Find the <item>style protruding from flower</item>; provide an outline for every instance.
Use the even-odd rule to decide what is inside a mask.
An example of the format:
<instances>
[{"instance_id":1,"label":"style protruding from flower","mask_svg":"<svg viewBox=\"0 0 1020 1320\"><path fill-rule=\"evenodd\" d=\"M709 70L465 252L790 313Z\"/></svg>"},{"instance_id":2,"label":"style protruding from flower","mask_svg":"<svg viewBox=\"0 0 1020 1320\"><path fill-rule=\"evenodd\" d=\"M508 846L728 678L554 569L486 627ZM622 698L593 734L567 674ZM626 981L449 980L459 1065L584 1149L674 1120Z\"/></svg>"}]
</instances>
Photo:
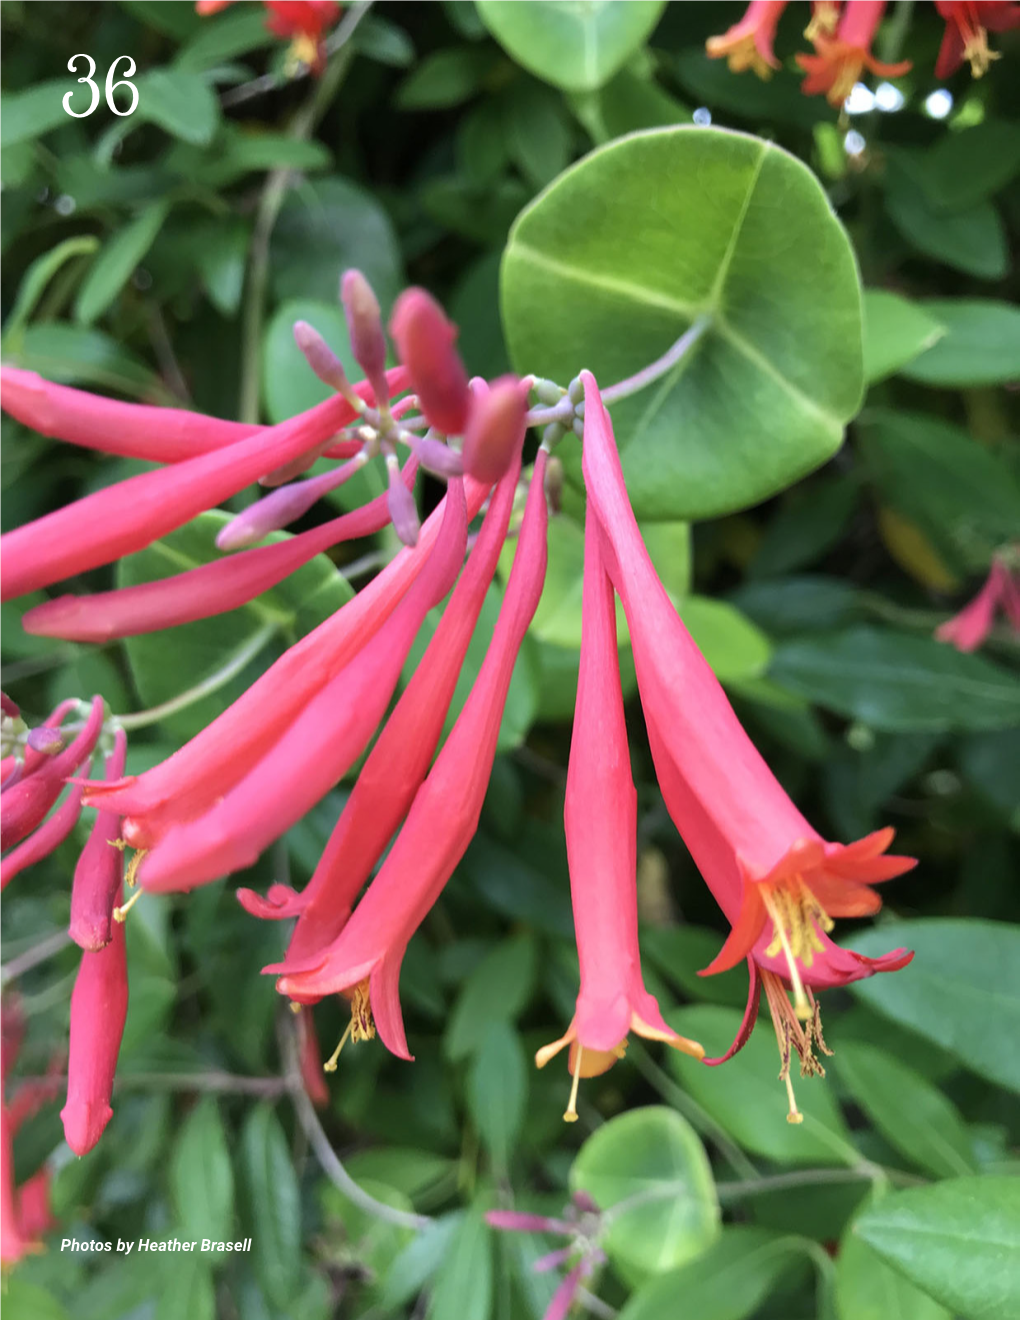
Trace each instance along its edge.
<instances>
[{"instance_id":1,"label":"style protruding from flower","mask_svg":"<svg viewBox=\"0 0 1020 1320\"><path fill-rule=\"evenodd\" d=\"M780 65L774 53L773 46L777 27L788 0L751 0L745 15L723 35L710 37L706 43L706 51L710 58L726 58L730 72L740 73L750 68L760 77L767 80Z\"/></svg>"},{"instance_id":2,"label":"style protruding from flower","mask_svg":"<svg viewBox=\"0 0 1020 1320\"><path fill-rule=\"evenodd\" d=\"M741 726L723 690L676 611L652 564L629 502L611 424L593 375L584 371L585 402L583 470L589 500L601 527L603 556L628 620L640 698L658 780L668 812L733 929L718 956L704 973L722 972L746 957L751 972L751 990L744 1022L727 1058L743 1045L756 1019L760 989L764 983L774 1018L787 1087L791 1049L800 1055L803 1073L821 1071L811 1049L822 1041L813 992L905 966L913 955L902 948L874 960L835 945L828 937L833 917L871 915L882 905L872 886L912 869L915 859L885 855L894 833L885 828L847 846L823 840L790 800ZM790 1087L791 1122L799 1119Z\"/></svg>"},{"instance_id":3,"label":"style protruding from flower","mask_svg":"<svg viewBox=\"0 0 1020 1320\"><path fill-rule=\"evenodd\" d=\"M885 9L884 0L847 0L834 35L828 35L818 30L813 35L816 55L798 54L795 59L806 75L801 90L807 95L825 94L830 105L840 109L865 69L877 76L888 79L902 76L912 68L911 62L882 63L871 53L871 44Z\"/></svg>"},{"instance_id":4,"label":"style protruding from flower","mask_svg":"<svg viewBox=\"0 0 1020 1320\"><path fill-rule=\"evenodd\" d=\"M937 627L934 633L937 639L952 645L961 652L970 653L978 650L992 631L997 613L1001 612L1014 633L1020 634L1020 567L1020 547L1012 547L996 555L987 578L979 593L957 614Z\"/></svg>"},{"instance_id":5,"label":"style protruding from flower","mask_svg":"<svg viewBox=\"0 0 1020 1320\"><path fill-rule=\"evenodd\" d=\"M573 1082L565 1120L575 1122L578 1079L602 1074L623 1054L629 1032L664 1042L699 1059L705 1056L700 1044L677 1035L663 1020L658 1004L643 984L639 954L636 880L637 796L632 778L618 659L614 590L603 564L599 522L589 503L586 521L580 665L565 797L565 831L581 983L574 1017L563 1038L537 1051L536 1062L540 1068L567 1045Z\"/></svg>"},{"instance_id":6,"label":"style protruding from flower","mask_svg":"<svg viewBox=\"0 0 1020 1320\"><path fill-rule=\"evenodd\" d=\"M969 63L973 77L980 78L987 72L992 62L1001 58L1001 53L990 49L988 41L988 31L1000 33L1020 26L1020 5L1003 0L936 0L936 7L946 26L935 68L935 76L940 79L947 78L959 68L965 60Z\"/></svg>"}]
</instances>

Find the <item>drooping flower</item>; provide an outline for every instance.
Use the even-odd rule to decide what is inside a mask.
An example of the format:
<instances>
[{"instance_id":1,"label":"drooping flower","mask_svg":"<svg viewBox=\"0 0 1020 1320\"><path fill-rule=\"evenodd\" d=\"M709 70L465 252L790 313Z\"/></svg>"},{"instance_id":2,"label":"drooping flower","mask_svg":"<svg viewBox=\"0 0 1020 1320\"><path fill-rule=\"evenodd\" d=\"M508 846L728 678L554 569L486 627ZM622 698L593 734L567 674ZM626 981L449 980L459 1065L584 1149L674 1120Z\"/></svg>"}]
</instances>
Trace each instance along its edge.
<instances>
[{"instance_id":1,"label":"drooping flower","mask_svg":"<svg viewBox=\"0 0 1020 1320\"><path fill-rule=\"evenodd\" d=\"M122 889L123 867L123 846L120 830L120 817L111 812L99 810L88 840L79 857L72 883L69 935L83 950L95 952L107 946L113 936L114 912ZM114 737L114 747L104 766L107 780L117 780L123 775L127 745L126 733L119 728Z\"/></svg>"},{"instance_id":2,"label":"drooping flower","mask_svg":"<svg viewBox=\"0 0 1020 1320\"><path fill-rule=\"evenodd\" d=\"M957 614L937 627L935 633L936 639L949 643L961 652L973 652L979 649L991 632L997 611L1001 611L1015 632L1020 633L1020 572L1010 567L1005 554L995 558L987 578L979 593Z\"/></svg>"},{"instance_id":3,"label":"drooping flower","mask_svg":"<svg viewBox=\"0 0 1020 1320\"><path fill-rule=\"evenodd\" d=\"M602 560L598 520L590 503L586 517L580 665L565 797L565 831L581 982L575 1014L563 1038L539 1050L535 1061L540 1068L569 1044L573 1086L565 1119L575 1121L578 1079L604 1073L623 1053L629 1032L667 1043L697 1058L705 1057L701 1046L678 1035L663 1021L656 999L644 988L639 955L636 881L637 795L633 784L618 661L614 592Z\"/></svg>"},{"instance_id":4,"label":"drooping flower","mask_svg":"<svg viewBox=\"0 0 1020 1320\"><path fill-rule=\"evenodd\" d=\"M566 1265L570 1266L556 1290L542 1320L563 1320L569 1313L582 1285L607 1258L598 1243L603 1230L603 1216L595 1202L584 1192L575 1192L561 1219L531 1213L508 1210L494 1210L486 1212L485 1219L490 1226L503 1231L533 1233L551 1233L568 1239L567 1245L539 1258L532 1267L535 1272L543 1273Z\"/></svg>"},{"instance_id":5,"label":"drooping flower","mask_svg":"<svg viewBox=\"0 0 1020 1320\"><path fill-rule=\"evenodd\" d=\"M801 85L805 95L826 94L829 104L836 108L841 107L865 69L877 76L888 79L902 76L912 67L911 62L884 63L877 60L871 51L871 42L885 10L884 0L847 0L834 36L829 36L820 31L813 35L816 55L798 54L795 59L807 75Z\"/></svg>"},{"instance_id":6,"label":"drooping flower","mask_svg":"<svg viewBox=\"0 0 1020 1320\"><path fill-rule=\"evenodd\" d=\"M409 1059L398 994L400 968L408 941L435 902L475 834L495 754L501 720L516 657L538 603L545 577L547 514L543 484L546 453L539 450L514 564L490 645L475 684L443 748L414 799L409 814L385 861L338 938L318 955L314 969L292 968L288 961L264 970L280 974L279 991L302 1001L340 992L351 998L352 1020L344 1039L368 1039L377 1025L384 1044L397 1056Z\"/></svg>"},{"instance_id":7,"label":"drooping flower","mask_svg":"<svg viewBox=\"0 0 1020 1320\"><path fill-rule=\"evenodd\" d=\"M940 79L946 79L959 68L964 60L969 62L973 78L980 78L987 72L992 61L1001 58L1001 53L990 49L987 38L988 32L1003 32L1020 26L1020 4L1010 3L1005 0L936 0L936 7L946 26L935 68L935 76Z\"/></svg>"},{"instance_id":8,"label":"drooping flower","mask_svg":"<svg viewBox=\"0 0 1020 1320\"><path fill-rule=\"evenodd\" d=\"M309 67L316 76L320 76L325 67L326 55L324 35L340 16L342 6L334 0L262 0L268 13L265 27L276 36L292 39L290 62ZM197 0L196 11L200 16L211 16L224 10L234 0Z\"/></svg>"},{"instance_id":9,"label":"drooping flower","mask_svg":"<svg viewBox=\"0 0 1020 1320\"><path fill-rule=\"evenodd\" d=\"M780 65L774 54L773 47L776 30L782 14L786 7L786 0L751 0L744 17L721 36L710 37L706 43L706 51L710 58L726 58L730 72L739 73L751 68L760 77L767 80Z\"/></svg>"},{"instance_id":10,"label":"drooping flower","mask_svg":"<svg viewBox=\"0 0 1020 1320\"><path fill-rule=\"evenodd\" d=\"M904 966L913 955L901 949L874 960L841 948L828 939L833 917L874 914L882 904L872 885L910 870L914 859L885 856L894 831L882 830L847 846L823 840L790 800L742 728L722 688L676 612L653 567L629 503L610 422L593 376L585 371L584 476L589 499L601 524L605 562L628 619L640 696L658 780L669 813L733 930L706 973L722 971L748 957L752 979L747 1021L734 1049L743 1043L756 1015L761 979L768 993L786 1066L791 1046L802 1052L802 1069L812 1071L810 1048L819 1024L812 992ZM787 981L795 995L792 1009L781 987Z\"/></svg>"}]
</instances>

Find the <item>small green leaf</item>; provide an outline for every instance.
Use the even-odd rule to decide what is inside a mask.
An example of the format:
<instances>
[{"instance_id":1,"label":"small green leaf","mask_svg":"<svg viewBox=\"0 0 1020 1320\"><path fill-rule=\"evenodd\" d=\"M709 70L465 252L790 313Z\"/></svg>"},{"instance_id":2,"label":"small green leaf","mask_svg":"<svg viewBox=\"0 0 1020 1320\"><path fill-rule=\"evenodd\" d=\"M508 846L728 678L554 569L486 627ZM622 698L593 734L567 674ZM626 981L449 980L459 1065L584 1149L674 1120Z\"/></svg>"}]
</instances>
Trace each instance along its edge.
<instances>
[{"instance_id":1,"label":"small green leaf","mask_svg":"<svg viewBox=\"0 0 1020 1320\"><path fill-rule=\"evenodd\" d=\"M160 395L158 379L152 371L104 332L64 323L38 321L25 327L16 356L17 365L57 382L96 386L151 401L153 394Z\"/></svg>"},{"instance_id":2,"label":"small green leaf","mask_svg":"<svg viewBox=\"0 0 1020 1320\"><path fill-rule=\"evenodd\" d=\"M708 1159L696 1133L679 1113L664 1107L646 1107L617 1116L600 1127L583 1145L571 1169L571 1188L589 1193L609 1221L603 1244L617 1272L633 1286L652 1276L674 1269L704 1252L720 1233L720 1211Z\"/></svg>"},{"instance_id":3,"label":"small green leaf","mask_svg":"<svg viewBox=\"0 0 1020 1320\"><path fill-rule=\"evenodd\" d=\"M61 1303L42 1287L25 1279L22 1275L13 1273L4 1280L4 1312L7 1320L69 1320L69 1313Z\"/></svg>"},{"instance_id":4,"label":"small green leaf","mask_svg":"<svg viewBox=\"0 0 1020 1320\"><path fill-rule=\"evenodd\" d=\"M382 1284L381 1306L388 1311L402 1306L412 1299L438 1270L443 1261L447 1259L450 1247L463 1218L459 1213L434 1220L407 1245L393 1262Z\"/></svg>"},{"instance_id":5,"label":"small green leaf","mask_svg":"<svg viewBox=\"0 0 1020 1320\"><path fill-rule=\"evenodd\" d=\"M528 1081L528 1068L518 1033L504 1021L496 1021L490 1025L472 1062L467 1082L466 1099L477 1129L497 1168L505 1170L517 1143L527 1101Z\"/></svg>"},{"instance_id":6,"label":"small green leaf","mask_svg":"<svg viewBox=\"0 0 1020 1320\"><path fill-rule=\"evenodd\" d=\"M710 326L681 362L661 379L612 407L613 420L632 503L640 519L707 518L758 502L820 465L840 447L845 422L856 412L862 389L859 288L853 254L818 182L798 160L765 141L724 130L681 127L637 133L598 149L568 170L522 213L512 229L503 260L501 302L511 358L517 367L566 383L585 366L607 387L656 360L701 316ZM578 448L564 445L562 457L570 483L580 485ZM598 215L598 224L578 226L577 216ZM638 214L651 222L634 226Z\"/></svg>"},{"instance_id":7,"label":"small green leaf","mask_svg":"<svg viewBox=\"0 0 1020 1320\"><path fill-rule=\"evenodd\" d=\"M233 1238L234 1216L234 1182L225 1132L216 1101L211 1097L204 1097L195 1107L181 1126L170 1162L170 1185L178 1218L185 1233L191 1238L199 1240L225 1241Z\"/></svg>"},{"instance_id":8,"label":"small green leaf","mask_svg":"<svg viewBox=\"0 0 1020 1320\"><path fill-rule=\"evenodd\" d=\"M469 47L460 46L436 51L424 58L400 86L395 99L398 107L404 110L425 110L450 108L461 104L478 93L493 66L492 52Z\"/></svg>"},{"instance_id":9,"label":"small green leaf","mask_svg":"<svg viewBox=\"0 0 1020 1320\"><path fill-rule=\"evenodd\" d=\"M1014 1320L1020 1312L1020 1274L1015 1265L1020 1256L1020 1180L1003 1177L953 1179L933 1186L897 1192L873 1203L857 1221L853 1231L891 1266L964 1320Z\"/></svg>"},{"instance_id":10,"label":"small green leaf","mask_svg":"<svg viewBox=\"0 0 1020 1320\"><path fill-rule=\"evenodd\" d=\"M298 1288L301 1263L301 1219L300 1190L285 1135L272 1107L264 1102L254 1108L247 1119L241 1137L242 1166L248 1197L248 1217L257 1248L253 1262L255 1273L266 1296L278 1307L285 1310Z\"/></svg>"},{"instance_id":11,"label":"small green leaf","mask_svg":"<svg viewBox=\"0 0 1020 1320\"><path fill-rule=\"evenodd\" d=\"M430 1294L427 1320L447 1320L455 1315L459 1320L488 1320L492 1312L493 1285L492 1236L480 1209L471 1208L453 1232L436 1273Z\"/></svg>"},{"instance_id":12,"label":"small green leaf","mask_svg":"<svg viewBox=\"0 0 1020 1320\"><path fill-rule=\"evenodd\" d=\"M591 90L600 86L619 70L651 34L665 6L663 0L589 0L584 4L569 0L544 0L543 4L527 6L504 0L477 0L478 12L491 33L518 63L547 82L571 91Z\"/></svg>"},{"instance_id":13,"label":"small green leaf","mask_svg":"<svg viewBox=\"0 0 1020 1320\"><path fill-rule=\"evenodd\" d=\"M5 348L11 343L10 337L18 333L30 316L49 283L65 263L79 256L89 256L100 247L99 239L93 235L82 235L65 240L33 261L26 271L20 283L15 301L4 327Z\"/></svg>"},{"instance_id":14,"label":"small green leaf","mask_svg":"<svg viewBox=\"0 0 1020 1320\"><path fill-rule=\"evenodd\" d=\"M781 1060L771 1022L760 1020L745 1046L723 1066L712 1067L677 1051L669 1051L668 1061L685 1088L733 1138L750 1151L783 1164L854 1165L859 1159L829 1085L823 1078L798 1079L795 1057L792 1074L798 1106L805 1117L800 1125L787 1122L787 1094L779 1075ZM742 1017L741 1011L712 1005L698 1005L667 1013L667 1020L678 1033L700 1041L710 1058L724 1054L736 1036Z\"/></svg>"},{"instance_id":15,"label":"small green leaf","mask_svg":"<svg viewBox=\"0 0 1020 1320\"><path fill-rule=\"evenodd\" d=\"M151 203L129 224L120 230L107 241L89 270L79 290L75 304L75 318L83 325L90 325L110 307L152 245L169 211L169 201Z\"/></svg>"},{"instance_id":16,"label":"small green leaf","mask_svg":"<svg viewBox=\"0 0 1020 1320\"><path fill-rule=\"evenodd\" d=\"M524 935L502 941L474 970L466 980L450 1017L444 1042L445 1052L450 1060L457 1061L481 1050L492 1024L514 1021L530 999L534 986L536 971L536 949L533 939Z\"/></svg>"},{"instance_id":17,"label":"small green leaf","mask_svg":"<svg viewBox=\"0 0 1020 1320\"><path fill-rule=\"evenodd\" d=\"M918 1289L898 1272L885 1264L881 1257L859 1237L852 1225L841 1240L836 1265L836 1301L839 1320L951 1320L949 1313L931 1297Z\"/></svg>"},{"instance_id":18,"label":"small green leaf","mask_svg":"<svg viewBox=\"0 0 1020 1320\"><path fill-rule=\"evenodd\" d=\"M1020 930L1005 923L970 919L931 918L914 921L899 921L853 936L854 950L874 957L898 944L915 951L914 962L894 975L853 983L853 992L881 1014L908 1027L947 1050L969 1068L999 1084L1020 1092L1020 1056L1013 1045L1020 1037L1020 993L1015 972L1020 963Z\"/></svg>"},{"instance_id":19,"label":"small green leaf","mask_svg":"<svg viewBox=\"0 0 1020 1320\"><path fill-rule=\"evenodd\" d=\"M214 21L205 21L198 32L180 48L174 60L174 68L181 72L199 73L254 50L273 44L275 38L266 25L262 10L241 8L216 16Z\"/></svg>"},{"instance_id":20,"label":"small green leaf","mask_svg":"<svg viewBox=\"0 0 1020 1320\"><path fill-rule=\"evenodd\" d=\"M171 1283L156 1292L157 1301L154 1320L216 1320L216 1294L209 1254L200 1254L196 1251L175 1262ZM205 1235L196 1235L200 1240Z\"/></svg>"},{"instance_id":21,"label":"small green leaf","mask_svg":"<svg viewBox=\"0 0 1020 1320\"><path fill-rule=\"evenodd\" d=\"M80 115L89 108L92 92L88 85L77 83L77 76L83 76L86 67L80 59L76 64L77 73L68 73L64 77L40 83L24 91L5 94L0 99L0 147L5 148L41 137L53 129L72 122L63 105L63 97L72 90L71 109Z\"/></svg>"},{"instance_id":22,"label":"small green leaf","mask_svg":"<svg viewBox=\"0 0 1020 1320\"><path fill-rule=\"evenodd\" d=\"M891 175L885 198L886 211L903 237L919 251L936 261L981 279L996 280L1003 278L1011 268L1005 229L1001 217L991 202L980 202L965 210L946 212L932 206L923 188L908 170L898 170Z\"/></svg>"},{"instance_id":23,"label":"small green leaf","mask_svg":"<svg viewBox=\"0 0 1020 1320\"><path fill-rule=\"evenodd\" d=\"M1020 125L989 117L970 128L945 133L925 154L921 178L929 200L937 209L955 212L972 207L997 193L1015 177L1020 166Z\"/></svg>"},{"instance_id":24,"label":"small green leaf","mask_svg":"<svg viewBox=\"0 0 1020 1320\"><path fill-rule=\"evenodd\" d=\"M1012 674L977 655L964 654L934 639L862 626L841 632L794 640L777 646L769 671L770 677L786 689L836 712L880 730L909 732L995 729L1020 725L1020 683Z\"/></svg>"},{"instance_id":25,"label":"small green leaf","mask_svg":"<svg viewBox=\"0 0 1020 1320\"><path fill-rule=\"evenodd\" d=\"M866 381L871 384L898 372L938 342L946 333L946 328L939 320L931 304L920 305L887 290L870 289L864 291L863 304L864 326L864 368Z\"/></svg>"},{"instance_id":26,"label":"small green leaf","mask_svg":"<svg viewBox=\"0 0 1020 1320\"><path fill-rule=\"evenodd\" d=\"M201 74L163 68L150 71L137 77L138 104L136 112L138 118L155 123L173 136L196 145L207 145L212 141L220 121L220 106L215 94Z\"/></svg>"},{"instance_id":27,"label":"small green leaf","mask_svg":"<svg viewBox=\"0 0 1020 1320\"><path fill-rule=\"evenodd\" d=\"M834 1065L840 1079L886 1139L922 1169L937 1177L953 1177L975 1171L971 1139L957 1110L937 1088L897 1058L881 1049L860 1041L844 1041L837 1051Z\"/></svg>"},{"instance_id":28,"label":"small green leaf","mask_svg":"<svg viewBox=\"0 0 1020 1320\"><path fill-rule=\"evenodd\" d=\"M1020 378L1020 309L1008 303L987 299L931 299L919 305L931 317L945 326L945 335L925 352L911 361L902 373L910 379L939 388L959 388L1004 383Z\"/></svg>"},{"instance_id":29,"label":"small green leaf","mask_svg":"<svg viewBox=\"0 0 1020 1320\"><path fill-rule=\"evenodd\" d=\"M570 158L571 135L560 97L541 84L525 83L516 88L504 103L504 128L509 154L525 175L537 187L544 187L566 168Z\"/></svg>"},{"instance_id":30,"label":"small green leaf","mask_svg":"<svg viewBox=\"0 0 1020 1320\"><path fill-rule=\"evenodd\" d=\"M691 595L684 600L680 611L684 622L705 658L721 682L725 683L757 677L765 672L771 656L771 645L765 634L732 605L705 597Z\"/></svg>"}]
</instances>

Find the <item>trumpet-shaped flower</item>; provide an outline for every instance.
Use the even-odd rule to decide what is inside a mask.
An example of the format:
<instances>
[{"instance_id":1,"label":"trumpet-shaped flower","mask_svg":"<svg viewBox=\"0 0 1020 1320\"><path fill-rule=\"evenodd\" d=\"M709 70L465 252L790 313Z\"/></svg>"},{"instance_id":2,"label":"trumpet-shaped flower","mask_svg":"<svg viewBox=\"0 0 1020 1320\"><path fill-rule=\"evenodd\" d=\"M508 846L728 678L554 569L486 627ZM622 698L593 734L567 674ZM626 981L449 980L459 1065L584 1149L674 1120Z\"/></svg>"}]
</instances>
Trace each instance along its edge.
<instances>
[{"instance_id":1,"label":"trumpet-shaped flower","mask_svg":"<svg viewBox=\"0 0 1020 1320\"><path fill-rule=\"evenodd\" d=\"M934 634L939 640L949 643L963 652L977 651L991 633L997 611L1002 611L1014 632L1020 633L1020 574L1009 566L1004 557L996 557L986 580L979 593L957 614L937 627Z\"/></svg>"},{"instance_id":2,"label":"trumpet-shaped flower","mask_svg":"<svg viewBox=\"0 0 1020 1320\"><path fill-rule=\"evenodd\" d=\"M710 58L726 58L730 71L739 73L751 68L760 78L769 79L774 69L781 67L772 50L779 19L786 7L786 0L751 0L745 15L723 35L711 37L706 41L706 50Z\"/></svg>"},{"instance_id":3,"label":"trumpet-shaped flower","mask_svg":"<svg viewBox=\"0 0 1020 1320\"><path fill-rule=\"evenodd\" d=\"M1020 4L1010 3L1005 0L936 0L936 7L946 26L935 68L935 76L940 79L948 78L965 60L969 62L973 78L979 78L985 74L993 61L1001 58L1000 53L990 49L987 37L988 32L1003 32L1020 26Z\"/></svg>"},{"instance_id":4,"label":"trumpet-shaped flower","mask_svg":"<svg viewBox=\"0 0 1020 1320\"><path fill-rule=\"evenodd\" d=\"M872 41L885 9L884 0L847 0L834 36L818 31L813 36L816 55L798 54L795 59L806 75L801 90L808 95L825 93L830 105L840 109L865 69L877 76L888 79L902 76L912 67L911 62L885 63L878 61L870 50Z\"/></svg>"},{"instance_id":5,"label":"trumpet-shaped flower","mask_svg":"<svg viewBox=\"0 0 1020 1320\"><path fill-rule=\"evenodd\" d=\"M432 769L415 796L410 812L384 863L337 939L319 954L314 969L292 967L288 961L264 970L280 973L279 990L302 1001L342 991L351 999L352 1019L344 1039L368 1039L377 1025L385 1046L398 1056L409 1059L398 995L400 967L408 941L435 902L475 834L493 762L501 720L516 657L539 600L545 576L547 513L543 483L546 453L539 450L515 560L493 636L474 687Z\"/></svg>"},{"instance_id":6,"label":"trumpet-shaped flower","mask_svg":"<svg viewBox=\"0 0 1020 1320\"><path fill-rule=\"evenodd\" d=\"M122 887L123 867L123 847L120 830L120 818L116 814L101 810L97 814L90 836L81 853L75 869L72 886L69 931L70 936L83 950L96 952L109 944L113 934L114 910ZM123 730L118 730L114 739L114 748L105 765L106 780L118 780L123 774L126 754L127 740Z\"/></svg>"},{"instance_id":7,"label":"trumpet-shaped flower","mask_svg":"<svg viewBox=\"0 0 1020 1320\"><path fill-rule=\"evenodd\" d=\"M590 503L586 519L580 666L565 798L565 829L581 983L574 1017L564 1037L538 1051L535 1062L541 1067L568 1044L574 1082L565 1119L576 1120L577 1079L603 1073L623 1053L629 1032L667 1043L697 1058L705 1056L701 1046L678 1035L663 1020L656 1000L644 987L638 943L636 876L637 795L632 780L618 659L614 592L602 560L598 520Z\"/></svg>"},{"instance_id":8,"label":"trumpet-shaped flower","mask_svg":"<svg viewBox=\"0 0 1020 1320\"><path fill-rule=\"evenodd\" d=\"M707 973L724 970L749 957L773 988L787 980L794 994L794 1011L776 1022L789 1054L791 1021L816 1021L812 992L904 966L912 955L902 949L874 960L836 946L828 937L834 916L860 916L876 912L882 903L872 886L912 868L914 859L884 855L894 832L885 829L847 846L823 840L790 800L742 728L719 683L673 607L649 557L628 500L609 418L591 373L582 373L585 390L583 470L588 494L602 528L604 558L628 618L640 696L659 784L669 813L733 930ZM757 973L752 969L752 997L756 1011Z\"/></svg>"}]
</instances>

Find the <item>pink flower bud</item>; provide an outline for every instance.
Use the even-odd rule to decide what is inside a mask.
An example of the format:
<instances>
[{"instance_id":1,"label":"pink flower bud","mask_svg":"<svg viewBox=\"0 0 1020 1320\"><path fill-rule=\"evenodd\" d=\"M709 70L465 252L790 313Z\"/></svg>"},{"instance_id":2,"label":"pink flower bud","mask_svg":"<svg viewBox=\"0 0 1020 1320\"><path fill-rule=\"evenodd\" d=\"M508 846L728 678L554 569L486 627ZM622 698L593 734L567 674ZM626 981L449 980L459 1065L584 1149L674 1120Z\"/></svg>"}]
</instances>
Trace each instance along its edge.
<instances>
[{"instance_id":1,"label":"pink flower bud","mask_svg":"<svg viewBox=\"0 0 1020 1320\"><path fill-rule=\"evenodd\" d=\"M245 509L222 528L216 539L217 548L224 551L243 549L261 540L270 533L283 528L299 518L318 501L322 495L341 485L364 466L364 461L358 456L339 467L304 481L280 486Z\"/></svg>"},{"instance_id":2,"label":"pink flower bud","mask_svg":"<svg viewBox=\"0 0 1020 1320\"><path fill-rule=\"evenodd\" d=\"M67 1100L61 1114L66 1141L77 1155L83 1156L95 1146L112 1116L110 1101L117 1061L127 1013L128 987L124 927L115 921L111 942L100 951L83 953L71 1000L71 1013Z\"/></svg>"},{"instance_id":3,"label":"pink flower bud","mask_svg":"<svg viewBox=\"0 0 1020 1320\"><path fill-rule=\"evenodd\" d=\"M442 442L429 437L415 438L411 442L412 450L426 470L441 477L455 477L463 475L464 469L462 457L458 452Z\"/></svg>"},{"instance_id":4,"label":"pink flower bud","mask_svg":"<svg viewBox=\"0 0 1020 1320\"><path fill-rule=\"evenodd\" d=\"M123 870L123 849L117 846L121 842L120 817L115 813L99 810L89 838L81 853L75 870L72 889L69 935L83 950L96 952L109 944L112 937L113 910L121 890ZM122 729L117 731L113 752L106 762L105 777L108 782L119 780L124 772L127 739Z\"/></svg>"},{"instance_id":5,"label":"pink flower bud","mask_svg":"<svg viewBox=\"0 0 1020 1320\"><path fill-rule=\"evenodd\" d=\"M295 341L315 375L324 383L346 397L351 392L351 387L341 362L329 347L325 340L311 325L304 321L299 321L294 324L293 333Z\"/></svg>"},{"instance_id":6,"label":"pink flower bud","mask_svg":"<svg viewBox=\"0 0 1020 1320\"><path fill-rule=\"evenodd\" d=\"M438 303L424 289L413 287L404 291L397 300L390 325L390 331L396 343L401 360L408 370L413 388L430 423L447 435L462 434L467 423L471 398L464 366L455 348L457 329L446 317Z\"/></svg>"},{"instance_id":7,"label":"pink flower bud","mask_svg":"<svg viewBox=\"0 0 1020 1320\"><path fill-rule=\"evenodd\" d=\"M20 712L18 706L6 693L0 692L0 709L3 715L14 719L18 718Z\"/></svg>"},{"instance_id":8,"label":"pink flower bud","mask_svg":"<svg viewBox=\"0 0 1020 1320\"><path fill-rule=\"evenodd\" d=\"M385 398L385 371L387 347L382 327L379 303L368 281L360 271L352 269L345 272L341 284L341 298L345 312L353 356L362 368L378 399Z\"/></svg>"},{"instance_id":9,"label":"pink flower bud","mask_svg":"<svg viewBox=\"0 0 1020 1320\"><path fill-rule=\"evenodd\" d=\"M488 484L498 481L511 463L523 440L527 407L527 390L517 377L507 375L493 382L488 393L475 403L464 435L463 460L465 470L478 481Z\"/></svg>"},{"instance_id":10,"label":"pink flower bud","mask_svg":"<svg viewBox=\"0 0 1020 1320\"><path fill-rule=\"evenodd\" d=\"M420 524L416 503L413 495L401 479L399 468L395 461L387 463L389 484L387 495L388 508L393 526L399 538L405 545L414 547L417 543L420 531Z\"/></svg>"},{"instance_id":11,"label":"pink flower bud","mask_svg":"<svg viewBox=\"0 0 1020 1320\"><path fill-rule=\"evenodd\" d=\"M45 756L50 756L61 750L64 745L64 739L59 729L44 725L29 730L26 739L26 744L34 750Z\"/></svg>"}]
</instances>

